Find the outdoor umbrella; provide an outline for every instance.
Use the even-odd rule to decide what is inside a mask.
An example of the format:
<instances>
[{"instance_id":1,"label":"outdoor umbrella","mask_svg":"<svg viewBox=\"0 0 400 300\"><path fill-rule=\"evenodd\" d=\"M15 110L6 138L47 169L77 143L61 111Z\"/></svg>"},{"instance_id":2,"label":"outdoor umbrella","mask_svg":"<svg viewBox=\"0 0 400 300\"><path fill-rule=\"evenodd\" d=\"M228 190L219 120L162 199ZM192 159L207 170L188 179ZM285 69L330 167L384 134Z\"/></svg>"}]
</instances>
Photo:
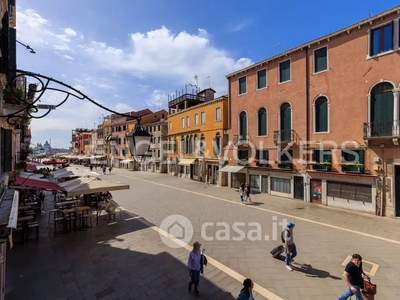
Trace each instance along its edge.
<instances>
[{"instance_id":1,"label":"outdoor umbrella","mask_svg":"<svg viewBox=\"0 0 400 300\"><path fill-rule=\"evenodd\" d=\"M80 178L72 180L70 181L78 184L63 186L64 190L66 191L68 196L80 195L85 194L91 194L110 191L129 189L131 187L127 184L124 184L120 182L116 181L101 180L100 178L94 177L86 177L84 178ZM96 222L98 226L98 218L99 214L98 209L98 198L97 201L97 209Z\"/></svg>"}]
</instances>

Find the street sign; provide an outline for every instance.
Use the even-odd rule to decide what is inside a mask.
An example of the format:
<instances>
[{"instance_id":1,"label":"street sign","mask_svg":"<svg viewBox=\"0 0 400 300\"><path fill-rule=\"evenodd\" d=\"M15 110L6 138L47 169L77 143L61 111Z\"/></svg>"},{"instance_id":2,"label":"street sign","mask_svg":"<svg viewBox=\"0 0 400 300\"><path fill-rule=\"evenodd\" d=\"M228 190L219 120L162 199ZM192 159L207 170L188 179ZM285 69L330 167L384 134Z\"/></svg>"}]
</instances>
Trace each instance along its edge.
<instances>
[{"instance_id":1,"label":"street sign","mask_svg":"<svg viewBox=\"0 0 400 300\"><path fill-rule=\"evenodd\" d=\"M56 108L56 106L54 105L38 104L37 107L39 109L44 109L55 110Z\"/></svg>"}]
</instances>

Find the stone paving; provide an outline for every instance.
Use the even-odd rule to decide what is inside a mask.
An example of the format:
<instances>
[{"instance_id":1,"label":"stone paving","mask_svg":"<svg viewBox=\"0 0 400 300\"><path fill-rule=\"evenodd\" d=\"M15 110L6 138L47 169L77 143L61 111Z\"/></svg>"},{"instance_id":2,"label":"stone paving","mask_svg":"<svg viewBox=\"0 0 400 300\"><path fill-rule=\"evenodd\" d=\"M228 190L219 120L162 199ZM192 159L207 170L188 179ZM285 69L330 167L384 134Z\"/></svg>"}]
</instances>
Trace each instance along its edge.
<instances>
[{"instance_id":1,"label":"stone paving","mask_svg":"<svg viewBox=\"0 0 400 300\"><path fill-rule=\"evenodd\" d=\"M88 299L193 299L193 295L187 292L188 272L186 266L188 251L184 249L172 249L163 244L157 232L150 228L140 219L135 219L136 215L123 212L122 219L117 217L116 223L108 223L104 217L100 217L100 227L94 227L86 231L73 232L66 235L53 236L53 229L47 226L47 213L38 218L41 225L40 241L23 245L15 244L13 249L8 252L7 265L6 299L23 300L50 299ZM201 299L236 299L241 287L241 283L208 264L200 283Z\"/></svg>"},{"instance_id":2,"label":"stone paving","mask_svg":"<svg viewBox=\"0 0 400 300\"><path fill-rule=\"evenodd\" d=\"M6 299L193 299L186 291L187 271L185 266L188 253L187 249L171 249L164 244L156 231L149 227L147 222L159 226L164 218L172 214L181 214L190 220L195 229L193 238L202 242L207 255L243 276L252 278L256 283L284 299L337 299L346 287L341 277L344 268L341 264L348 255L359 252L365 260L380 265L372 280L379 285L377 299L399 299L400 243L398 227L399 221L305 203L262 194L251 196L258 205L250 206L238 204L238 193L231 189L206 185L189 180L156 173L136 172L114 169L112 175L102 176L107 179L113 179L130 184L131 190L113 192L114 197L119 204L136 215L127 212L114 224L109 224L102 218L99 226L88 230L54 237L51 227L47 227L47 214L41 216L41 242L22 245L16 244L8 253ZM236 299L242 283L209 264L202 279L200 299ZM288 217L281 214L288 214L296 224L295 239L299 253L293 272L286 271L283 261L271 257L269 251L280 243L279 238L280 230L274 234L274 224ZM231 229L233 223L239 221L246 223L245 229L250 229L249 222L260 222L263 231L261 240L227 241L205 241L200 229L205 222L215 222L205 233L210 237L215 237L219 228L216 222L227 222ZM265 299L260 295L256 295L256 300ZM265 240L266 233L270 236L270 240ZM364 268L369 271L370 267L367 263ZM332 225L328 227L315 222ZM366 232L372 236L359 235Z\"/></svg>"},{"instance_id":3,"label":"stone paving","mask_svg":"<svg viewBox=\"0 0 400 300\"><path fill-rule=\"evenodd\" d=\"M395 275L400 273L400 259L396 253L400 253L399 220L384 218L338 209L333 209L268 195L252 195L253 201L258 202L256 206L239 205L237 192L231 189L212 186L184 179L161 174L115 170L111 177L130 184L135 193L124 191L118 192L121 205L137 213L158 226L164 218L172 214L181 214L188 218L195 228L194 239L202 239L200 228L204 222L226 222L231 225L235 222L259 222L264 230L263 234L272 235L272 223L288 218L279 213L291 215L290 220L296 222L296 243L299 251L295 272L290 272L285 269L282 261L272 259L269 252L274 246L280 245L280 241L263 240L255 241L203 241L210 256L241 274L253 278L255 282L284 299L319 299L323 296L328 299L337 299L346 286L341 278L344 269L342 263L348 255L358 252L368 261L378 265L378 270L371 280L378 284L379 299L393 299L400 298L400 279ZM207 232L209 236L214 236L220 227L214 226ZM330 228L318 222L330 225ZM365 264L366 269L371 267Z\"/></svg>"}]
</instances>

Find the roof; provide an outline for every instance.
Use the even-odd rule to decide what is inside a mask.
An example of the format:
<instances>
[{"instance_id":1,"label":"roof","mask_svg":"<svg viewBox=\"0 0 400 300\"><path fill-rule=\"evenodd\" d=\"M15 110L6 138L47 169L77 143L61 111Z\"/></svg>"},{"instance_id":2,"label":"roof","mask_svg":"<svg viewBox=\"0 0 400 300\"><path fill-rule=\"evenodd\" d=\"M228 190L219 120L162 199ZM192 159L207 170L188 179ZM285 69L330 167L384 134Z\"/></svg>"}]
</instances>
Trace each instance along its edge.
<instances>
[{"instance_id":1,"label":"roof","mask_svg":"<svg viewBox=\"0 0 400 300\"><path fill-rule=\"evenodd\" d=\"M190 107L186 109L181 110L172 114L168 115L168 117L172 117L176 115L178 115L182 113L185 113L190 110L200 108L198 107L202 107L214 104L221 101L228 100L228 94L221 96L212 100L206 101L202 103Z\"/></svg>"},{"instance_id":2,"label":"roof","mask_svg":"<svg viewBox=\"0 0 400 300\"><path fill-rule=\"evenodd\" d=\"M252 69L260 67L266 64L271 61L277 60L284 56L303 50L303 48L310 47L310 46L321 42L328 41L331 39L349 31L355 28L359 28L363 25L370 23L372 24L372 22L378 20L383 17L387 16L394 13L400 13L400 5L385 11L381 13L353 24L349 26L334 32L311 41L274 56L254 64L247 67L226 75L226 79L234 76L248 71Z\"/></svg>"}]
</instances>

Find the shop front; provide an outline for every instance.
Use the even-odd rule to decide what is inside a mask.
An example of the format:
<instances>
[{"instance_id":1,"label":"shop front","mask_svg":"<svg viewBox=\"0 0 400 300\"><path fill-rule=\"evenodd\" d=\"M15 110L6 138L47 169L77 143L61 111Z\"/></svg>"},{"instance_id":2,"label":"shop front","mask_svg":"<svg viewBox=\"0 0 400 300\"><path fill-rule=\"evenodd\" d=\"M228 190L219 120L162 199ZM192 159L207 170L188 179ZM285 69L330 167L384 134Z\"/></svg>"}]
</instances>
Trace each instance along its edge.
<instances>
[{"instance_id":1,"label":"shop front","mask_svg":"<svg viewBox=\"0 0 400 300\"><path fill-rule=\"evenodd\" d=\"M179 159L178 166L178 176L181 177L193 179L194 175L194 165L197 159L189 159L181 158L183 159Z\"/></svg>"},{"instance_id":2,"label":"shop front","mask_svg":"<svg viewBox=\"0 0 400 300\"><path fill-rule=\"evenodd\" d=\"M206 182L212 184L216 184L218 183L219 171L219 160L206 160Z\"/></svg>"},{"instance_id":3,"label":"shop front","mask_svg":"<svg viewBox=\"0 0 400 300\"><path fill-rule=\"evenodd\" d=\"M246 168L245 166L235 165L226 165L219 170L220 178L220 185L223 186L227 186L231 188L239 188L241 183L246 183Z\"/></svg>"},{"instance_id":4,"label":"shop front","mask_svg":"<svg viewBox=\"0 0 400 300\"><path fill-rule=\"evenodd\" d=\"M376 186L376 176L355 174L336 174L321 172L309 172L310 200L312 203L316 203L328 206L338 207L367 212L375 214L377 189Z\"/></svg>"}]
</instances>

